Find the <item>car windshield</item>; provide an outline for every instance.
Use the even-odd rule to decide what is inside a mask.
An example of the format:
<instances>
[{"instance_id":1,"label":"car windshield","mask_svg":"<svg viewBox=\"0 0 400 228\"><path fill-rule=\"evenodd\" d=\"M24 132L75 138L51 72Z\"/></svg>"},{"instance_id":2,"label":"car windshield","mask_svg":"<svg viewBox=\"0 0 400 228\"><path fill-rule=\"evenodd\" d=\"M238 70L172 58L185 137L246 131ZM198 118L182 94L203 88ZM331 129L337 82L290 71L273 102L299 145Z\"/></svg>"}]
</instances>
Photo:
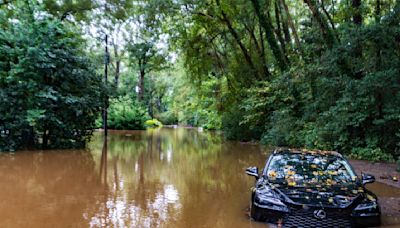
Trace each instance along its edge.
<instances>
[{"instance_id":1,"label":"car windshield","mask_svg":"<svg viewBox=\"0 0 400 228\"><path fill-rule=\"evenodd\" d=\"M273 155L266 171L266 175L271 182L277 182L286 184L290 186L297 186L299 187L313 185L325 185L350 184L355 182L356 176L347 161L342 158L329 154L326 155L314 153L282 153Z\"/></svg>"}]
</instances>

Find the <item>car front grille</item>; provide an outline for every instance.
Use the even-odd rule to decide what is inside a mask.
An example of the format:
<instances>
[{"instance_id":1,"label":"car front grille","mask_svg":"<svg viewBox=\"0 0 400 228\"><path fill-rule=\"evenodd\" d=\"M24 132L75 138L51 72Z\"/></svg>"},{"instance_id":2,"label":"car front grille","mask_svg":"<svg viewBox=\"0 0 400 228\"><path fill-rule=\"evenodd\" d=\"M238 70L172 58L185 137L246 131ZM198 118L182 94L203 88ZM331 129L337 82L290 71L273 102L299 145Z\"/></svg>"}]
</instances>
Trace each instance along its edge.
<instances>
[{"instance_id":1,"label":"car front grille","mask_svg":"<svg viewBox=\"0 0 400 228\"><path fill-rule=\"evenodd\" d=\"M289 228L294 227L298 228L307 227L312 227L335 228L344 228L351 227L351 220L348 212L344 211L336 210L326 210L326 218L322 219L316 218L314 216L314 209L292 208L290 214L285 217L283 223L285 227Z\"/></svg>"}]
</instances>

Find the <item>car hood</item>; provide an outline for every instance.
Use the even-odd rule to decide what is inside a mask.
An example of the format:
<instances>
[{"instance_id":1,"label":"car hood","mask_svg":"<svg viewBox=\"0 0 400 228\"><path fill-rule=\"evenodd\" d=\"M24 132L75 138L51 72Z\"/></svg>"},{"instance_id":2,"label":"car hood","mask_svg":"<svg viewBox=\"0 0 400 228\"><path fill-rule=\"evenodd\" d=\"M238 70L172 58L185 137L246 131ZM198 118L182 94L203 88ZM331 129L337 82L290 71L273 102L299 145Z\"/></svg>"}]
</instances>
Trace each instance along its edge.
<instances>
[{"instance_id":1,"label":"car hood","mask_svg":"<svg viewBox=\"0 0 400 228\"><path fill-rule=\"evenodd\" d=\"M355 200L362 196L364 188L355 184L353 185L329 186L320 186L320 185L304 187L294 187L282 186L274 189L288 202L305 205L314 206L319 206L337 208L345 208L352 204Z\"/></svg>"}]
</instances>

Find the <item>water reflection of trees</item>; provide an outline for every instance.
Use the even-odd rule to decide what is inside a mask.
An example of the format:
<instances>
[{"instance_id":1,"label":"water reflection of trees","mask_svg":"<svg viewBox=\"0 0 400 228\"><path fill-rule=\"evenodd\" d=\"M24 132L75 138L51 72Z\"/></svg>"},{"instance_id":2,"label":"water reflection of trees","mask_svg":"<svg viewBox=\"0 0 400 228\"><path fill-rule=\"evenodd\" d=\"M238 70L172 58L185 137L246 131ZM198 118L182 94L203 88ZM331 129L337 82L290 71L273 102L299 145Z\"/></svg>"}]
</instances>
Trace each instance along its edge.
<instances>
[{"instance_id":1,"label":"water reflection of trees","mask_svg":"<svg viewBox=\"0 0 400 228\"><path fill-rule=\"evenodd\" d=\"M238 144L229 144L222 143L222 138L211 133L200 133L194 130L179 129L175 130L164 129L160 131L150 131L146 133L128 132L121 134L111 134L108 140L107 161L107 174L108 196L105 204L98 204L99 208L92 220L92 225L133 226L155 227L162 226L187 226L186 222L191 220L200 224L208 223L212 226L216 222L226 225L233 224L232 220L219 220L217 216L225 216L231 209L227 211L224 204L213 203L212 195L219 194L223 197L227 194L231 197L236 197L238 188L248 190L246 186L242 186L243 175L239 175L238 170L242 171L248 164L251 154L231 152L249 147ZM102 158L102 136L93 139L92 149L98 168L101 163ZM254 151L259 151L259 147L254 147ZM224 156L228 153L234 156ZM207 217L212 212L213 216Z\"/></svg>"}]
</instances>

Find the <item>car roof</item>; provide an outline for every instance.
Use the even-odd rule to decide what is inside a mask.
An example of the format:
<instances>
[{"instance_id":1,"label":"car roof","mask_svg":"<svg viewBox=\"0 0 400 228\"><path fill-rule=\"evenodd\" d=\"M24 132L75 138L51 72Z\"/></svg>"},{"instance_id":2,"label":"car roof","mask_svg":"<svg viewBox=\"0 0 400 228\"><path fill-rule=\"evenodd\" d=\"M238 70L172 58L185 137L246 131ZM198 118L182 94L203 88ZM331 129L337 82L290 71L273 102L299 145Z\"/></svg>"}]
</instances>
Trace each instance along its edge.
<instances>
[{"instance_id":1,"label":"car roof","mask_svg":"<svg viewBox=\"0 0 400 228\"><path fill-rule=\"evenodd\" d=\"M288 153L296 153L307 154L311 154L325 156L331 155L342 158L342 156L339 152L335 151L316 150L301 149L287 148L276 148L273 153L275 154Z\"/></svg>"}]
</instances>

